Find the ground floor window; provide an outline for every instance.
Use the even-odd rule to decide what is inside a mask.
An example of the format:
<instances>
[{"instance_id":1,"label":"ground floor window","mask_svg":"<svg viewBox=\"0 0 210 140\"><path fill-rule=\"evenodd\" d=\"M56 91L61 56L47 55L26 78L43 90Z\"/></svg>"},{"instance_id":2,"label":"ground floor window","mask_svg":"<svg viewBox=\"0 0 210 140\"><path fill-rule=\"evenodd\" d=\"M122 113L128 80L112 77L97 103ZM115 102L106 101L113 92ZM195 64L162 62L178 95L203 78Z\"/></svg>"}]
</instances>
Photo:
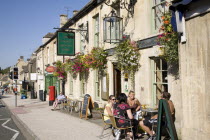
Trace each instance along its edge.
<instances>
[{"instance_id":1,"label":"ground floor window","mask_svg":"<svg viewBox=\"0 0 210 140\"><path fill-rule=\"evenodd\" d=\"M83 73L81 74L80 75L80 95L83 96L86 94L86 84L87 78L87 74Z\"/></svg>"},{"instance_id":2,"label":"ground floor window","mask_svg":"<svg viewBox=\"0 0 210 140\"><path fill-rule=\"evenodd\" d=\"M157 105L159 100L161 96L161 93L164 91L168 92L168 83L167 74L168 72L167 67L167 63L164 59L158 58L152 58L151 60L152 76L152 95L153 105Z\"/></svg>"},{"instance_id":3,"label":"ground floor window","mask_svg":"<svg viewBox=\"0 0 210 140\"><path fill-rule=\"evenodd\" d=\"M73 78L71 74L69 77L70 81L69 79L70 83L70 93L68 94L73 95Z\"/></svg>"},{"instance_id":4,"label":"ground floor window","mask_svg":"<svg viewBox=\"0 0 210 140\"><path fill-rule=\"evenodd\" d=\"M96 99L99 99L100 97L100 88L99 77L100 79L99 75L99 71L97 70L95 70L95 95Z\"/></svg>"}]
</instances>

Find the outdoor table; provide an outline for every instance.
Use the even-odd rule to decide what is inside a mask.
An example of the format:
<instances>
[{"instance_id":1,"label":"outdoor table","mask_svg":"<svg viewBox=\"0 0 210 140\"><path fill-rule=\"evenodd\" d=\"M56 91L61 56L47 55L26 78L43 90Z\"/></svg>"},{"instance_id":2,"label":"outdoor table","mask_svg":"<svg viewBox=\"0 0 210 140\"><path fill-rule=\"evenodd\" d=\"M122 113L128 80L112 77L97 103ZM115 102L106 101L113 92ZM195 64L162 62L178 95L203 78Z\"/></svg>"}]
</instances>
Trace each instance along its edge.
<instances>
[{"instance_id":1,"label":"outdoor table","mask_svg":"<svg viewBox=\"0 0 210 140\"><path fill-rule=\"evenodd\" d=\"M153 108L147 108L145 109L141 109L144 113L145 111L145 115L151 114L150 115L150 117L158 113L158 110Z\"/></svg>"}]
</instances>

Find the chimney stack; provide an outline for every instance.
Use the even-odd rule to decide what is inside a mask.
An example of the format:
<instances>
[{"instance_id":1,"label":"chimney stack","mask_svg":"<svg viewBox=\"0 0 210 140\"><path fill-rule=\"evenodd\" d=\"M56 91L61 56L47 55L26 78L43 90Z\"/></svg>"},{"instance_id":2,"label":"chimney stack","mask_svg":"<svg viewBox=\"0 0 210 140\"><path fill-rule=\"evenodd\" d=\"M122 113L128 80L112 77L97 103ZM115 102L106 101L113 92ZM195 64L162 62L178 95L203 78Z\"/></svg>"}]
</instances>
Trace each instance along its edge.
<instances>
[{"instance_id":1,"label":"chimney stack","mask_svg":"<svg viewBox=\"0 0 210 140\"><path fill-rule=\"evenodd\" d=\"M78 12L78 10L74 10L73 12L73 16L77 14Z\"/></svg>"},{"instance_id":2,"label":"chimney stack","mask_svg":"<svg viewBox=\"0 0 210 140\"><path fill-rule=\"evenodd\" d=\"M63 25L64 26L68 19L67 15L60 15L60 29Z\"/></svg>"},{"instance_id":3,"label":"chimney stack","mask_svg":"<svg viewBox=\"0 0 210 140\"><path fill-rule=\"evenodd\" d=\"M20 59L23 60L24 58L24 56L20 56Z\"/></svg>"}]
</instances>

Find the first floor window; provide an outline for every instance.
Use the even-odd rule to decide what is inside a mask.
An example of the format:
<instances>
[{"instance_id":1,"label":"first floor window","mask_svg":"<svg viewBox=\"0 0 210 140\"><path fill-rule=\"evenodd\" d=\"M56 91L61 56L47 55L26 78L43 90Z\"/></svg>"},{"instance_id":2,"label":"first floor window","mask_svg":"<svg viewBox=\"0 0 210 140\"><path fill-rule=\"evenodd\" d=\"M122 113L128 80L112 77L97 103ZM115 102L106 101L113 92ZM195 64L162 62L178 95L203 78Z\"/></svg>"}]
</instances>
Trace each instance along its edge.
<instances>
[{"instance_id":1,"label":"first floor window","mask_svg":"<svg viewBox=\"0 0 210 140\"><path fill-rule=\"evenodd\" d=\"M153 8L152 6L153 13L153 17L154 27L155 31L159 30L160 27L162 23L161 24L162 19L161 21L161 15L162 17L163 13L165 13L167 9L166 10L166 6L167 8L166 3L168 1L164 0L153 0Z\"/></svg>"},{"instance_id":2,"label":"first floor window","mask_svg":"<svg viewBox=\"0 0 210 140\"><path fill-rule=\"evenodd\" d=\"M99 15L97 14L94 18L94 47L99 47Z\"/></svg>"}]
</instances>

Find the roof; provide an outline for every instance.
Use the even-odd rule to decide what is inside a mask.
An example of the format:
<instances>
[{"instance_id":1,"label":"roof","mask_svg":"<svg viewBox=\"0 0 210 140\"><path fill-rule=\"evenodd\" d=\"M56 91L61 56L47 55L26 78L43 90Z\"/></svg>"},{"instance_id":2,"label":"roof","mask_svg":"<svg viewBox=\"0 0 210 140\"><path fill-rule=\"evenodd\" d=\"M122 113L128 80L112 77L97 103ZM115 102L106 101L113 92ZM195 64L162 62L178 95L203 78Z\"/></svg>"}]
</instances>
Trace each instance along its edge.
<instances>
[{"instance_id":1,"label":"roof","mask_svg":"<svg viewBox=\"0 0 210 140\"><path fill-rule=\"evenodd\" d=\"M46 34L43 38L52 38L54 35L54 33L50 33Z\"/></svg>"},{"instance_id":2,"label":"roof","mask_svg":"<svg viewBox=\"0 0 210 140\"><path fill-rule=\"evenodd\" d=\"M180 10L184 8L182 7L184 7L194 1L198 1L196 0L175 0L171 3L173 3L170 7L170 9L174 11L176 9Z\"/></svg>"}]
</instances>

